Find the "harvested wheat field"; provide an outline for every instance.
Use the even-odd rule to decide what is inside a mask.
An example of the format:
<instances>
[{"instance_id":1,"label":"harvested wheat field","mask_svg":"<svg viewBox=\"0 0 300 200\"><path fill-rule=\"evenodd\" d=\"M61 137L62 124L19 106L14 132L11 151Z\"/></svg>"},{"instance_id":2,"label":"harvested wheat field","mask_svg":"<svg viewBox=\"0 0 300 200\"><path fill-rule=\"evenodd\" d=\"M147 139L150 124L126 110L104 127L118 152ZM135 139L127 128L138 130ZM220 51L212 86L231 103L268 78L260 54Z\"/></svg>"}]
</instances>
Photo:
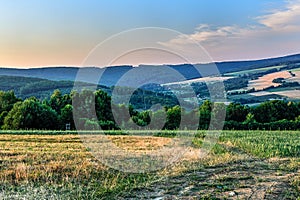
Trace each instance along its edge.
<instances>
[{"instance_id":1,"label":"harvested wheat field","mask_svg":"<svg viewBox=\"0 0 300 200\"><path fill-rule=\"evenodd\" d=\"M300 160L300 132L238 131L227 131L222 133L217 143L207 155L201 156L203 141L202 137L209 133L202 132L194 138L190 146L181 150L185 152L180 159L171 164L152 172L134 173L120 171L109 167L103 164L94 155L92 149L82 142L90 136L76 135L50 135L48 131L46 136L41 130L40 134L29 135L25 132L21 135L8 134L2 133L0 137L0 193L1 199L295 199L299 198L300 180L299 168ZM105 136L107 140L125 152L132 152L142 155L152 152L160 152L159 149L168 149L169 144L174 144L175 138L169 137L135 136ZM98 144L104 141L94 136L88 140ZM110 151L112 157L115 156L116 161L123 160L114 151Z\"/></svg>"},{"instance_id":2,"label":"harvested wheat field","mask_svg":"<svg viewBox=\"0 0 300 200\"><path fill-rule=\"evenodd\" d=\"M277 83L273 83L272 81L277 78L282 78L287 79L292 77L290 73L287 71L279 71L281 72L277 72L269 74L263 76L258 78L257 80L253 80L249 81L248 88L249 89L255 88L253 89L258 90L262 90L268 87L274 86L275 87L281 85Z\"/></svg>"}]
</instances>

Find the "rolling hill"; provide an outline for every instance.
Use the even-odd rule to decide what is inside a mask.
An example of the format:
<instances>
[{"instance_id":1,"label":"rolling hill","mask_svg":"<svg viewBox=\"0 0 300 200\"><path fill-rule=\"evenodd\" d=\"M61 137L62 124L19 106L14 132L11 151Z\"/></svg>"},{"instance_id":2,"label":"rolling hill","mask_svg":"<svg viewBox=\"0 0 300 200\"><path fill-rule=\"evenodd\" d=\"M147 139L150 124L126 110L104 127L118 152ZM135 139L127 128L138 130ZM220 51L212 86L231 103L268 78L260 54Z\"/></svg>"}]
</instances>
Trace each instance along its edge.
<instances>
[{"instance_id":1,"label":"rolling hill","mask_svg":"<svg viewBox=\"0 0 300 200\"><path fill-rule=\"evenodd\" d=\"M80 68L78 67L56 67L34 68L26 69L4 68L0 68L0 75L5 76L16 76L45 79L55 81L74 81L79 70L86 74L84 80L88 83L90 79L90 75L95 75L103 73L98 84L108 86L114 86L122 76L134 68L133 66L114 66L105 68L91 67ZM181 64L179 65L162 65L156 66L146 65L142 65L138 67L141 71L147 71L155 77L162 83L174 82L179 80L174 80L177 78L170 75L170 70L167 70L166 66L180 73L187 80L203 77L197 70L203 72L207 75L214 75L214 73L209 70L212 64L197 64L193 65L189 64ZM300 53L295 55L259 60L224 62L219 62L215 63L221 74L245 70L249 70L262 68L270 66L287 64L300 63ZM134 77L134 73L130 78L134 80L139 79L142 77Z\"/></svg>"},{"instance_id":2,"label":"rolling hill","mask_svg":"<svg viewBox=\"0 0 300 200\"><path fill-rule=\"evenodd\" d=\"M54 90L59 89L62 94L69 94L74 88L74 81L62 81L64 80L57 81L38 78L15 76L6 76L0 75L0 91L8 91L13 90L18 98L25 99L33 96L41 100L48 99L53 94ZM156 92L145 89L137 89L133 94L129 102L137 109L141 109L150 108L153 104L157 104L159 103L165 106L173 106L178 104L177 100L172 94L168 94L160 92ZM82 89L90 89L94 90L95 88L100 89L106 92L111 95L114 88L101 85L95 85L90 83L78 82L76 85L75 90ZM122 92L127 92L128 88L126 87L119 87L118 90L122 97Z\"/></svg>"},{"instance_id":3,"label":"rolling hill","mask_svg":"<svg viewBox=\"0 0 300 200\"><path fill-rule=\"evenodd\" d=\"M40 99L49 98L53 92L54 90L59 89L63 94L70 93L72 90L74 86L74 82L72 81L56 81L38 78L27 77L17 76L6 76L0 75L0 90L5 91L13 90L15 93L17 97L24 99L29 97L34 96ZM95 85L93 85L88 83L80 83L80 86L86 88L90 87ZM103 90L107 92L111 91L108 87L98 85L98 88Z\"/></svg>"}]
</instances>

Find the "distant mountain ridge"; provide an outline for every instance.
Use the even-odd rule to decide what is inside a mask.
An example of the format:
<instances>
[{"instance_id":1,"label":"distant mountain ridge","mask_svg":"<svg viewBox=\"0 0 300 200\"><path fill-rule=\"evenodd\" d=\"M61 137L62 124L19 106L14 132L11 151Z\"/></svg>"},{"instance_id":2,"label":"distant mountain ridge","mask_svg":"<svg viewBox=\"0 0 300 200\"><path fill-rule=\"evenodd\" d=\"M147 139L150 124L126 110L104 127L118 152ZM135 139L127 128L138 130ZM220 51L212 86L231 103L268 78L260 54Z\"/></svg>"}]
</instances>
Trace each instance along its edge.
<instances>
[{"instance_id":1,"label":"distant mountain ridge","mask_svg":"<svg viewBox=\"0 0 300 200\"><path fill-rule=\"evenodd\" d=\"M115 85L122 76L136 67L130 66L115 66L113 67L100 68L98 67L86 67L82 68L76 67L56 67L34 68L27 69L5 68L0 68L0 75L9 76L16 76L36 78L46 79L56 81L74 81L79 70L86 73L86 80L89 80L89 75L94 74L99 74L103 73L99 82L100 85L111 86ZM300 54L291 55L282 57L265 59L259 60L243 61L239 61L217 62L215 63L220 73L221 74L238 71L260 68L271 66L287 64L300 63ZM213 63L208 64L195 64L193 65L189 64L167 65L148 66L142 65L138 67L141 70L147 69L150 72L157 73L158 78L166 83L174 81L174 77L170 76L169 72L165 67L167 66L171 69L175 70L178 72L187 80L198 78L200 78L203 76L198 72L206 71L211 67ZM215 71L208 75L216 75ZM132 77L134 81L134 79L139 77Z\"/></svg>"}]
</instances>

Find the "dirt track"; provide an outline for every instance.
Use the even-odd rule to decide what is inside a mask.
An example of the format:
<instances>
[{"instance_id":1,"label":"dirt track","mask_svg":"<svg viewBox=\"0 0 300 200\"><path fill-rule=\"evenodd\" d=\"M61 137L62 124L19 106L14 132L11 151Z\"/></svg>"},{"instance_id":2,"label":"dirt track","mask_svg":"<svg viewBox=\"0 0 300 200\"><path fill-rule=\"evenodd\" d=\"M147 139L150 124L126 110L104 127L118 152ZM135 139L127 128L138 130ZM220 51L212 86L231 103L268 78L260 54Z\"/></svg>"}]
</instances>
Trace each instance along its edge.
<instances>
[{"instance_id":1,"label":"dirt track","mask_svg":"<svg viewBox=\"0 0 300 200\"><path fill-rule=\"evenodd\" d=\"M283 169L279 166L281 166L289 161L285 159L279 159L265 160L257 159L247 156L243 159L218 165L197 170L184 172L179 175L173 176L169 176L161 180L154 183L146 188L140 188L132 191L130 195L120 198L123 199L153 199L157 200L164 199L168 200L175 199L251 199L255 200L264 199L276 200L281 199L297 199L300 195L291 185L291 180L297 173L299 176L299 171L291 171Z\"/></svg>"}]
</instances>

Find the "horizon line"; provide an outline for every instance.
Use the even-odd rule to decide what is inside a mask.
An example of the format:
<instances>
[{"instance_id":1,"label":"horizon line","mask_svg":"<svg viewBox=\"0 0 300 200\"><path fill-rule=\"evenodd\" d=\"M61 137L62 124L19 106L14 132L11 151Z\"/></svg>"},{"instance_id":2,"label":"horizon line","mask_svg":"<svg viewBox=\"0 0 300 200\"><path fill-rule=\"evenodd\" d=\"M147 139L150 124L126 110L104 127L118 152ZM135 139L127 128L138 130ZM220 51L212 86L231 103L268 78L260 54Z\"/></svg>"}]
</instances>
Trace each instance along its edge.
<instances>
[{"instance_id":1,"label":"horizon line","mask_svg":"<svg viewBox=\"0 0 300 200\"><path fill-rule=\"evenodd\" d=\"M170 64L170 63L150 64L141 63L137 65L131 64L124 64L108 66L100 66L94 65L96 66L91 66L85 65L87 66L73 65L50 65L30 66L0 66L0 68L9 69L33 69L52 68L100 68L117 67L130 66L130 67L149 66L153 65L154 66L161 66L168 65L166 66L179 65L186 65L184 64L191 65L196 65L201 64L201 65L218 63L235 62L244 62L259 61L271 59L281 58L300 55L300 51L296 53L289 54L274 56L266 57L262 58L244 59L234 59L226 60L214 61L207 63L174 63Z\"/></svg>"}]
</instances>

